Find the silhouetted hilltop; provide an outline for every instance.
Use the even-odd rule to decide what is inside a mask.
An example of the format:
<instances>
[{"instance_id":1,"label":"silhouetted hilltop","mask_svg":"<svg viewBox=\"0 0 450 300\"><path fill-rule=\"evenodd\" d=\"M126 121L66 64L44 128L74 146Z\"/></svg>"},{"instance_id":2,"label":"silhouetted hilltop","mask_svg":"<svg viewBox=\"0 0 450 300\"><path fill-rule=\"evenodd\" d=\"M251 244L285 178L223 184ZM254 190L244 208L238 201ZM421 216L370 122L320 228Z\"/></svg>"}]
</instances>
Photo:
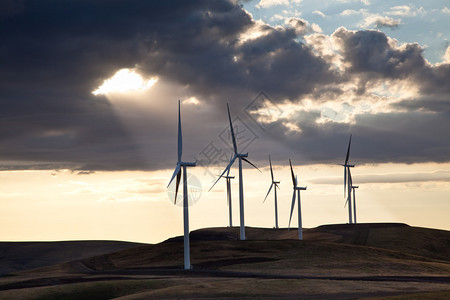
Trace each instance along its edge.
<instances>
[{"instance_id":1,"label":"silhouetted hilltop","mask_svg":"<svg viewBox=\"0 0 450 300\"><path fill-rule=\"evenodd\" d=\"M26 257L23 267L30 266L34 258L43 262L48 255L63 258L68 262L14 273L0 278L0 299L136 299L216 298L221 299L242 298L293 299L361 299L366 297L395 296L415 293L415 299L447 299L450 295L450 231L413 227L404 224L390 223L342 224L326 225L304 230L304 241L297 240L297 230L258 228L246 227L247 240L239 241L239 227L205 228L191 232L191 258L192 270L183 270L183 237L174 237L158 244L117 244L128 248L123 250L110 248L91 242L78 245L78 250L86 246L86 250L72 254L83 255L94 252L91 248L111 252L78 259L74 256L69 259L67 245L75 246L71 242L53 243L49 252L37 251L39 246L29 243L34 257L27 257L23 247L14 258ZM11 244L10 251L19 245Z\"/></svg>"},{"instance_id":2,"label":"silhouetted hilltop","mask_svg":"<svg viewBox=\"0 0 450 300\"><path fill-rule=\"evenodd\" d=\"M405 224L375 223L377 224L351 224L326 225L304 231L304 241L297 241L297 230L256 228L246 227L247 241L239 241L239 228L208 228L191 231L191 263L195 269L219 269L225 267L233 268L250 263L254 267L260 262L270 262L271 269L280 272L294 266L304 272L308 266L314 266L317 273L319 265L324 275L328 272L331 265L349 272L361 270L352 269L354 264L364 264L370 257L372 268L368 273L376 272L379 267L381 272L388 273L396 266L396 262L407 260L413 264L417 272L424 272L430 267L422 262L450 261L449 249L450 235L448 231L411 227ZM183 237L179 236L155 245L146 245L96 257L92 257L78 262L93 270L115 270L129 268L181 268L183 263ZM289 260L291 264L284 266Z\"/></svg>"}]
</instances>

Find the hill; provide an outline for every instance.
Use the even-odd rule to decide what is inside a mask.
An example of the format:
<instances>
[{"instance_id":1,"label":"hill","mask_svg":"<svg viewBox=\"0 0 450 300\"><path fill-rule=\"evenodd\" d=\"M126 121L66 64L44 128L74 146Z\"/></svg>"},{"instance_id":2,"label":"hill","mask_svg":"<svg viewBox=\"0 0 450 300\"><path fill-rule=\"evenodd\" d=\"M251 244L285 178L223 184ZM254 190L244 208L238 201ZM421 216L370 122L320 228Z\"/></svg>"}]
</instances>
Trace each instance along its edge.
<instances>
[{"instance_id":1,"label":"hill","mask_svg":"<svg viewBox=\"0 0 450 300\"><path fill-rule=\"evenodd\" d=\"M13 272L52 265L113 252L135 247L142 244L117 241L61 241L59 242L0 242L0 275L7 274Z\"/></svg>"},{"instance_id":2,"label":"hill","mask_svg":"<svg viewBox=\"0 0 450 300\"><path fill-rule=\"evenodd\" d=\"M176 237L155 245L142 245L115 252L72 261L67 263L20 272L0 279L0 299L13 299L18 296L23 299L126 299L196 298L201 297L225 299L246 297L262 299L350 299L404 295L421 299L447 299L450 295L450 232L446 231L413 227L403 224L385 224L326 225L304 231L304 241L296 241L297 231L284 229L246 228L247 241L239 241L239 228L207 228L191 232L191 262L194 270L183 271L183 246L182 237Z\"/></svg>"}]
</instances>

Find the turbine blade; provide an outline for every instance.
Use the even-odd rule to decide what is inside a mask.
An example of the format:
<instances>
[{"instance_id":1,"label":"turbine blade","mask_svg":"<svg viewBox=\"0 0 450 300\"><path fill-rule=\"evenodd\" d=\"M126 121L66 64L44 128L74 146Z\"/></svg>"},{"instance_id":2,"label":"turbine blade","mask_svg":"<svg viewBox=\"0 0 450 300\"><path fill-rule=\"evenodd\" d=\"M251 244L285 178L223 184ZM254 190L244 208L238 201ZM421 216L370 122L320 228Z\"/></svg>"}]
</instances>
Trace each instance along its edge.
<instances>
[{"instance_id":1,"label":"turbine blade","mask_svg":"<svg viewBox=\"0 0 450 300\"><path fill-rule=\"evenodd\" d=\"M350 150L352 135L350 135L349 144L348 143L348 148L346 156L345 164L347 164L349 159Z\"/></svg>"},{"instance_id":2,"label":"turbine blade","mask_svg":"<svg viewBox=\"0 0 450 300\"><path fill-rule=\"evenodd\" d=\"M230 167L227 172L227 175L226 175L228 178L230 171ZM233 158L233 155L230 156L230 162Z\"/></svg>"},{"instance_id":3,"label":"turbine blade","mask_svg":"<svg viewBox=\"0 0 450 300\"><path fill-rule=\"evenodd\" d=\"M243 158L241 159L245 161L256 169L261 172L262 171L247 159L243 157L241 157Z\"/></svg>"},{"instance_id":4,"label":"turbine blade","mask_svg":"<svg viewBox=\"0 0 450 300\"><path fill-rule=\"evenodd\" d=\"M174 204L176 204L177 195L178 191L181 178L181 168L179 173L178 171L176 182L176 189L175 193Z\"/></svg>"},{"instance_id":5,"label":"turbine blade","mask_svg":"<svg viewBox=\"0 0 450 300\"><path fill-rule=\"evenodd\" d=\"M214 183L208 191L210 191L225 173L226 172L227 172L234 162L237 156L234 156L233 158L225 169L222 173Z\"/></svg>"},{"instance_id":6,"label":"turbine blade","mask_svg":"<svg viewBox=\"0 0 450 300\"><path fill-rule=\"evenodd\" d=\"M291 208L289 222L288 229L289 231L292 215L295 203L295 195L296 191L294 188L293 194Z\"/></svg>"},{"instance_id":7,"label":"turbine blade","mask_svg":"<svg viewBox=\"0 0 450 300\"><path fill-rule=\"evenodd\" d=\"M175 169L172 177L171 178L167 187L169 187L169 186L173 180L180 170L181 168L181 166L178 162L177 165Z\"/></svg>"},{"instance_id":8,"label":"turbine blade","mask_svg":"<svg viewBox=\"0 0 450 300\"><path fill-rule=\"evenodd\" d=\"M296 182L295 177L292 166L291 160L289 159L290 166L292 179L294 187L296 187Z\"/></svg>"},{"instance_id":9,"label":"turbine blade","mask_svg":"<svg viewBox=\"0 0 450 300\"><path fill-rule=\"evenodd\" d=\"M237 154L237 146L235 137L232 123L231 118L229 107L228 103L227 102L228 118L229 116L230 129L232 138L233 146L235 154Z\"/></svg>"},{"instance_id":10,"label":"turbine blade","mask_svg":"<svg viewBox=\"0 0 450 300\"><path fill-rule=\"evenodd\" d=\"M178 102L178 162L181 162L182 154L182 135L181 120L180 103L180 99Z\"/></svg>"},{"instance_id":11,"label":"turbine blade","mask_svg":"<svg viewBox=\"0 0 450 300\"><path fill-rule=\"evenodd\" d=\"M272 181L274 181L274 177L272 167L270 155L269 156L269 161L270 165L271 177Z\"/></svg>"},{"instance_id":12,"label":"turbine blade","mask_svg":"<svg viewBox=\"0 0 450 300\"><path fill-rule=\"evenodd\" d=\"M272 183L269 189L265 198L264 199L263 203L264 203L268 196L274 184Z\"/></svg>"},{"instance_id":13,"label":"turbine blade","mask_svg":"<svg viewBox=\"0 0 450 300\"><path fill-rule=\"evenodd\" d=\"M348 184L351 189L353 185L352 180L350 168L348 168Z\"/></svg>"}]
</instances>

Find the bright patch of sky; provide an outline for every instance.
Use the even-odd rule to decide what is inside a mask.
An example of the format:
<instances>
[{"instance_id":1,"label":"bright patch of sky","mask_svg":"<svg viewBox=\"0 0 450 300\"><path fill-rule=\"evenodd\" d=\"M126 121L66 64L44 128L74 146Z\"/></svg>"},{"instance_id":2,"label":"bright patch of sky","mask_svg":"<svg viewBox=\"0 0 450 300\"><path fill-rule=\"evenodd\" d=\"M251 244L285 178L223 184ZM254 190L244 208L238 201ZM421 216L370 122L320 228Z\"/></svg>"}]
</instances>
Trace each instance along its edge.
<instances>
[{"instance_id":1,"label":"bright patch of sky","mask_svg":"<svg viewBox=\"0 0 450 300\"><path fill-rule=\"evenodd\" d=\"M243 2L244 8L253 15L254 20L260 20L272 25L283 25L287 17L298 17L306 20L311 24L317 24L322 30L324 34L331 35L338 27L343 26L351 30L377 29L386 33L389 37L397 39L401 43L411 43L416 42L425 48L424 55L426 59L432 63L438 63L442 61L450 40L450 2L437 0L425 1L419 1L383 0L379 1L367 0L342 0L336 1L326 0L318 2L309 0L297 1L251 0Z\"/></svg>"},{"instance_id":2,"label":"bright patch of sky","mask_svg":"<svg viewBox=\"0 0 450 300\"><path fill-rule=\"evenodd\" d=\"M95 95L112 93L117 92L123 93L124 92L128 92L143 91L151 87L158 81L158 77L153 77L145 80L141 75L137 73L133 70L127 69L121 69L116 72L111 78L105 80L102 85L92 92Z\"/></svg>"}]
</instances>

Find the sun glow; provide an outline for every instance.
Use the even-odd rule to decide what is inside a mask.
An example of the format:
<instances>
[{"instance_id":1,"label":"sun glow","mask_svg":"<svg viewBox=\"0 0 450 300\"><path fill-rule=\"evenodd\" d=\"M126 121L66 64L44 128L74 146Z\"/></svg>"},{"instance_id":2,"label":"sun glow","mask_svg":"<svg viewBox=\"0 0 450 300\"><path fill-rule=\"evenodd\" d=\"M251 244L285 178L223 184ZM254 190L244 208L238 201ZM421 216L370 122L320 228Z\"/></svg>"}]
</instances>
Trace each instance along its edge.
<instances>
[{"instance_id":1,"label":"sun glow","mask_svg":"<svg viewBox=\"0 0 450 300\"><path fill-rule=\"evenodd\" d=\"M158 81L158 77L152 77L147 80L133 70L127 69L121 69L114 74L111 78L105 80L102 85L92 92L95 95L112 93L117 92L121 93L128 92L143 91L151 87Z\"/></svg>"}]
</instances>

